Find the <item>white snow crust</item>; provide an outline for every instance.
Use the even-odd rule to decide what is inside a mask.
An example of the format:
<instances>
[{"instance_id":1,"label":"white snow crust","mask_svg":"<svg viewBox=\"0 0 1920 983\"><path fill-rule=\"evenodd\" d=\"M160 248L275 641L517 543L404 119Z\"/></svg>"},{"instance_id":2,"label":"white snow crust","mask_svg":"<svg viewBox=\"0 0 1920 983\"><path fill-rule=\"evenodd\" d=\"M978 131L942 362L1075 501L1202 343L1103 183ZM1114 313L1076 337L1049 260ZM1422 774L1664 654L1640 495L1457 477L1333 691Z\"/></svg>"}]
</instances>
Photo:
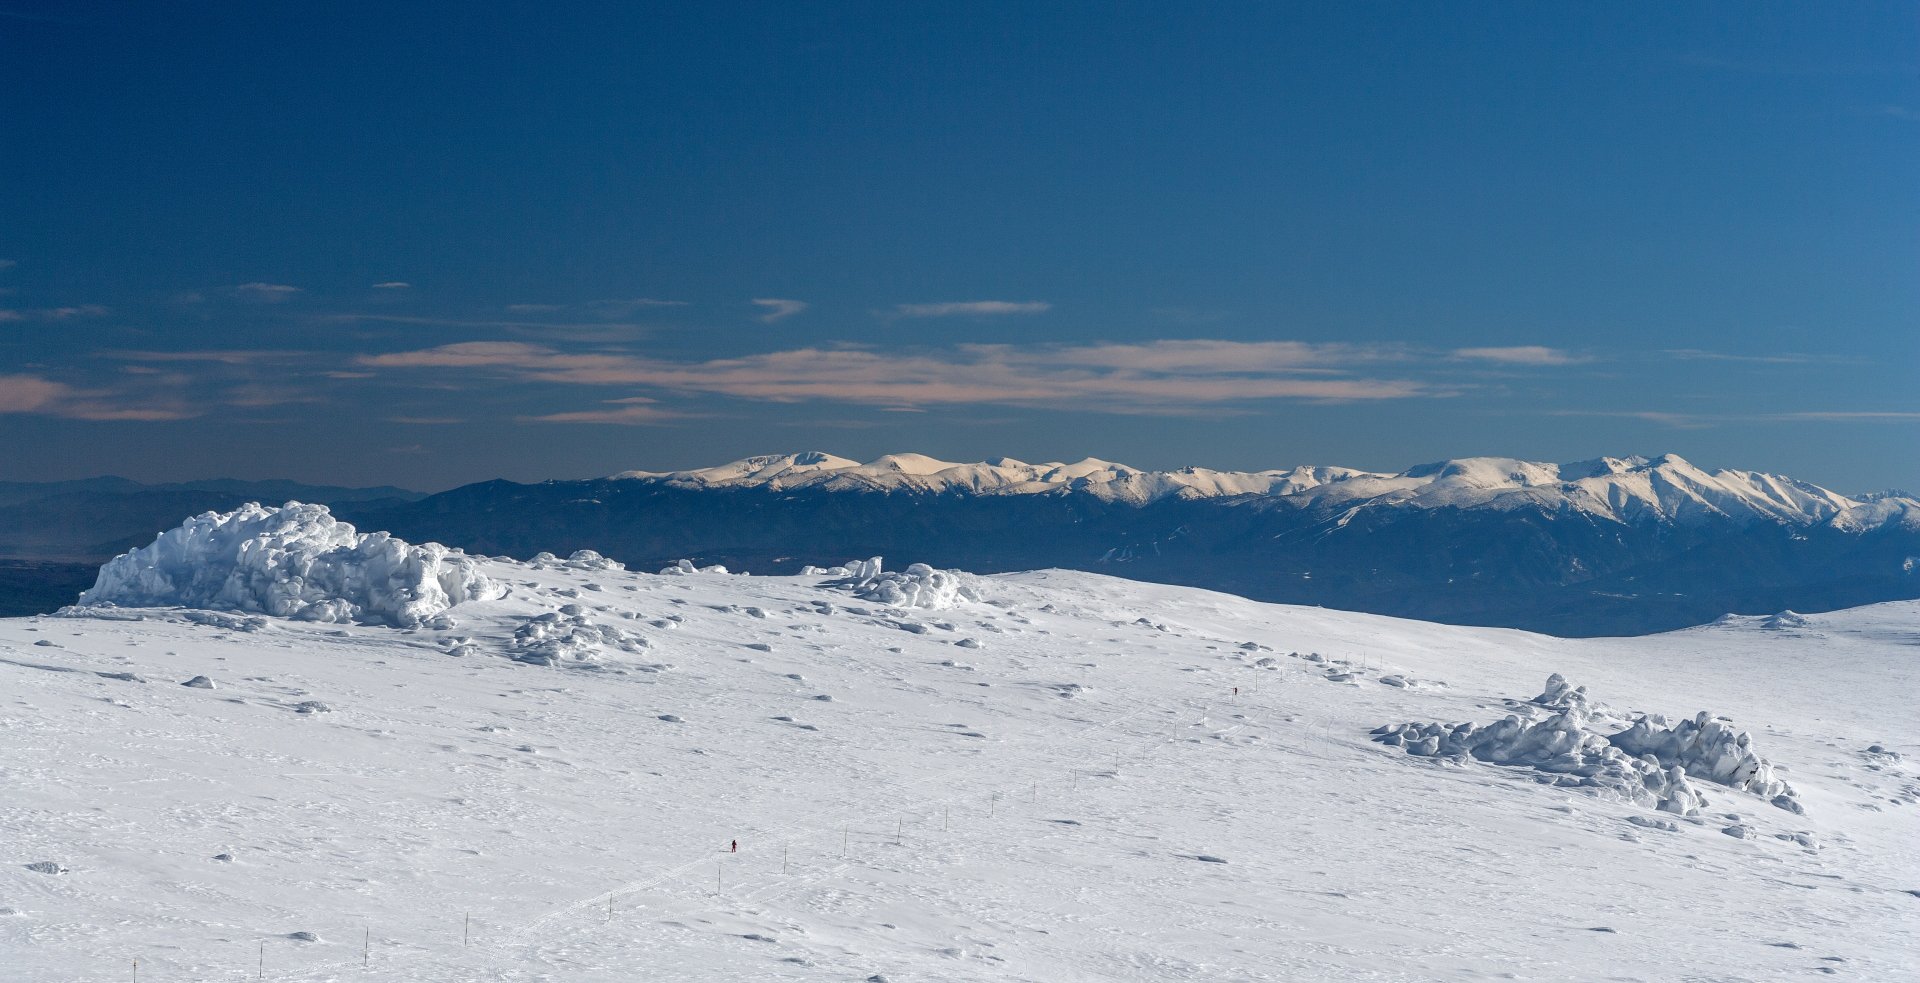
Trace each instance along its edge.
<instances>
[{"instance_id":1,"label":"white snow crust","mask_svg":"<svg viewBox=\"0 0 1920 983\"><path fill-rule=\"evenodd\" d=\"M79 606L182 607L263 614L306 621L373 623L416 627L461 602L495 597L501 588L481 573L473 557L437 544L412 545L380 532L361 535L352 525L335 520L325 506L290 502L279 508L250 503L229 513L206 512L159 536L152 544L121 555L102 567L94 587L80 595Z\"/></svg>"}]
</instances>

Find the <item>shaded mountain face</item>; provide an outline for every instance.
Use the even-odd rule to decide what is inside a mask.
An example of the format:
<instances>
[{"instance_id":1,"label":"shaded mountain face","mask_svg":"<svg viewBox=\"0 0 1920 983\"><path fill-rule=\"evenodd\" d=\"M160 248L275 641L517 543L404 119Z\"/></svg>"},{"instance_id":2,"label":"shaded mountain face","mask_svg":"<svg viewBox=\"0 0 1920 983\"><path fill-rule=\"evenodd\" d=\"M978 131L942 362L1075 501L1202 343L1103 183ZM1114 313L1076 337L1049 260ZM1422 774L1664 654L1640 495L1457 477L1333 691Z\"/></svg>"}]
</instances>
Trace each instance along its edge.
<instances>
[{"instance_id":1,"label":"shaded mountain face","mask_svg":"<svg viewBox=\"0 0 1920 983\"><path fill-rule=\"evenodd\" d=\"M1514 627L1572 636L1641 634L1708 622L1724 614L1829 609L1920 596L1920 502L1899 494L1851 498L1789 478L1743 471L1706 472L1677 457L1605 459L1561 466L1487 457L1445 462L1390 475L1333 467L1260 472L1145 472L1108 462L951 464L916 455L894 455L866 464L812 453L754 458L711 469L525 485L496 480L408 502L336 503L335 512L363 527L482 552L520 557L590 548L637 567L662 566L683 557L759 573L793 573L802 566L874 555L988 573L1054 566L1227 591L1260 600L1316 605L1452 623Z\"/></svg>"}]
</instances>

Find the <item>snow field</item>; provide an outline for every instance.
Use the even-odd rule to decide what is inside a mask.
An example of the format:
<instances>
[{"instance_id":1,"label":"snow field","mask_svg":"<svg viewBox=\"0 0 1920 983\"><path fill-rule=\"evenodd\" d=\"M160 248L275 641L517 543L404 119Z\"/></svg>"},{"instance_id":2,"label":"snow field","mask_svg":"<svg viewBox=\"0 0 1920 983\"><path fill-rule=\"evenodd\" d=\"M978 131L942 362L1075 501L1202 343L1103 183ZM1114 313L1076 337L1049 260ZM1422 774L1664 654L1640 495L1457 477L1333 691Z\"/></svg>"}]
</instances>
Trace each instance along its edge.
<instances>
[{"instance_id":1,"label":"snow field","mask_svg":"<svg viewBox=\"0 0 1920 983\"><path fill-rule=\"evenodd\" d=\"M1872 980L1915 974L1917 889L1912 646L1920 605L1881 605L1768 631L1752 618L1655 638L1573 641L1249 602L1221 595L1053 571L977 579L978 597L938 609L883 606L820 577L649 576L595 565L475 563L507 596L453 606L447 627L389 628L120 609L105 617L0 621L0 909L0 965L32 981L120 980L137 957L143 980L244 980L277 980L990 979L1028 980L1778 978L1826 970ZM1368 739L1388 721L1497 719L1555 670L1630 714L1727 710L1800 794L1804 816L1717 784L1693 820L1606 795L1542 784L1537 769L1414 757ZM575 651L544 666L515 660L521 627L581 622L620 632L563 632Z\"/></svg>"}]
</instances>

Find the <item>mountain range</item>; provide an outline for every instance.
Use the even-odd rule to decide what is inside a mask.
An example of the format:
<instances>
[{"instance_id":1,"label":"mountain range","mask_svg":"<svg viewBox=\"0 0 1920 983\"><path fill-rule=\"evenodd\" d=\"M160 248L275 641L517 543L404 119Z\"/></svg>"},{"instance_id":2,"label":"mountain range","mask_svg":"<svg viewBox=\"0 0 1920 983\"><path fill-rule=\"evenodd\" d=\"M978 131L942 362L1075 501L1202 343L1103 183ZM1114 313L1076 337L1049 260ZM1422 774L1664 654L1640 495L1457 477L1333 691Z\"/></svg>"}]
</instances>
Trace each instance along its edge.
<instances>
[{"instance_id":1,"label":"mountain range","mask_svg":"<svg viewBox=\"0 0 1920 983\"><path fill-rule=\"evenodd\" d=\"M712 468L533 483L488 481L425 496L394 489L267 488L229 483L68 492L15 502L16 488L0 488L0 552L96 562L199 510L234 507L243 496L323 502L362 528L514 558L591 548L636 567L664 566L683 558L766 575L875 555L984 573L1060 567L1226 591L1259 600L1314 605L1451 623L1513 627L1571 636L1642 634L1709 622L1722 615L1825 610L1920 596L1920 500L1899 492L1847 496L1797 479L1754 471L1702 469L1675 455L1595 459L1565 465L1486 457L1449 460L1392 474L1337 467L1238 472L1193 468L1153 472L1092 458L1073 463L947 462L916 454L889 455L864 463L819 452L751 457ZM59 585L60 604L92 582L85 568L75 568Z\"/></svg>"},{"instance_id":2,"label":"mountain range","mask_svg":"<svg viewBox=\"0 0 1920 983\"><path fill-rule=\"evenodd\" d=\"M1898 493L1850 497L1789 477L1737 470L1706 471L1674 455L1601 459L1561 465L1497 458L1455 459L1391 475L1330 466L1238 473L1197 468L1155 472L1099 460L1033 464L1007 459L961 464L901 453L867 463L811 452L751 458L701 470L622 473L596 480L476 484L390 507L335 509L369 527L485 552L518 556L591 548L634 565L664 565L682 557L759 573L792 573L804 565L875 555L985 572L1058 567L1227 591L1260 600L1317 605L1445 622L1515 627L1574 636L1645 633L1704 623L1728 613L1824 610L1920 595L1920 500Z\"/></svg>"}]
</instances>

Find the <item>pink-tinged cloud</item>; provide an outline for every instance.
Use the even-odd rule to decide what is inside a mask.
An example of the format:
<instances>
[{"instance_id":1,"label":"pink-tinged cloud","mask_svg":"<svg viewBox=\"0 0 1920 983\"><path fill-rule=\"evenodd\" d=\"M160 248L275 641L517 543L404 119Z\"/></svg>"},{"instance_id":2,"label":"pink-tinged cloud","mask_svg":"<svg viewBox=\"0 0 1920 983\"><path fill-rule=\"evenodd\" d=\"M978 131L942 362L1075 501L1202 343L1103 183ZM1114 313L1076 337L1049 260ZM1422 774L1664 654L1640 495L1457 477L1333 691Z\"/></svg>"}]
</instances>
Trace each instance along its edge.
<instances>
[{"instance_id":1,"label":"pink-tinged cloud","mask_svg":"<svg viewBox=\"0 0 1920 983\"><path fill-rule=\"evenodd\" d=\"M1133 345L1069 346L975 346L905 353L846 348L806 348L698 362L671 362L612 352L569 353L521 342L466 342L428 349L361 357L362 366L386 369L443 369L488 372L511 378L578 385L627 385L691 394L709 394L772 402L822 401L900 407L963 404L1042 406L1112 412L1160 411L1259 400L1352 401L1450 395L1445 391L1418 381L1351 376L1337 365L1342 354L1365 362L1365 354L1284 343L1162 341Z\"/></svg>"},{"instance_id":2,"label":"pink-tinged cloud","mask_svg":"<svg viewBox=\"0 0 1920 983\"><path fill-rule=\"evenodd\" d=\"M1510 346L1506 347L1480 347L1455 349L1450 353L1454 359L1481 361L1518 365L1547 366L1567 365L1587 361L1586 357L1558 349L1542 346Z\"/></svg>"},{"instance_id":3,"label":"pink-tinged cloud","mask_svg":"<svg viewBox=\"0 0 1920 983\"><path fill-rule=\"evenodd\" d=\"M1051 303L1038 301L1022 302L984 300L978 301L901 304L894 307L894 314L904 317L919 318L958 316L994 316L1043 313L1051 309Z\"/></svg>"},{"instance_id":4,"label":"pink-tinged cloud","mask_svg":"<svg viewBox=\"0 0 1920 983\"><path fill-rule=\"evenodd\" d=\"M656 405L657 401L645 396L604 401L612 409L565 412L528 417L522 419L537 422L639 426L660 425L686 418L686 414L665 409Z\"/></svg>"},{"instance_id":5,"label":"pink-tinged cloud","mask_svg":"<svg viewBox=\"0 0 1920 983\"><path fill-rule=\"evenodd\" d=\"M113 394L98 390L81 390L60 382L30 375L18 374L0 376L0 414L29 414L90 421L157 421L187 419L197 414L183 407L116 402Z\"/></svg>"}]
</instances>

